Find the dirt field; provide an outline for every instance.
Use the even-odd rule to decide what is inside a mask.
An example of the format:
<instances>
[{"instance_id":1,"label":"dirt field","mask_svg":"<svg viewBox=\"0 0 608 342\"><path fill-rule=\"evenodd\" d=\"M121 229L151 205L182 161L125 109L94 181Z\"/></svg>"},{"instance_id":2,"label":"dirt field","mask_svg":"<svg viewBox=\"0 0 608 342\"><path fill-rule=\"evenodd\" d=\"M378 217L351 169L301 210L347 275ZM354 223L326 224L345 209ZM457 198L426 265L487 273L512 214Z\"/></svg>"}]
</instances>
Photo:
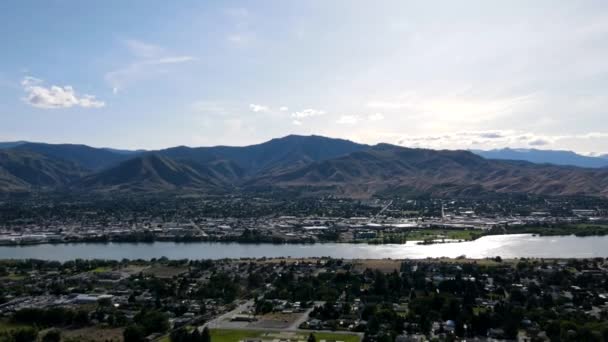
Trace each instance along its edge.
<instances>
[{"instance_id":1,"label":"dirt field","mask_svg":"<svg viewBox=\"0 0 608 342\"><path fill-rule=\"evenodd\" d=\"M289 314L279 313L272 313L261 316L258 316L258 321L252 323L248 326L254 328L277 329L284 329L288 327L299 318L303 315L300 313L293 313Z\"/></svg>"},{"instance_id":2,"label":"dirt field","mask_svg":"<svg viewBox=\"0 0 608 342\"><path fill-rule=\"evenodd\" d=\"M86 328L71 330L62 330L62 336L65 338L72 338L84 342L98 342L113 341L119 342L123 341L123 328L106 328L88 327Z\"/></svg>"},{"instance_id":3,"label":"dirt field","mask_svg":"<svg viewBox=\"0 0 608 342\"><path fill-rule=\"evenodd\" d=\"M143 270L143 273L146 274L153 275L159 278L171 278L174 276L176 276L188 271L188 267L172 267L160 265L154 265L150 267Z\"/></svg>"},{"instance_id":4,"label":"dirt field","mask_svg":"<svg viewBox=\"0 0 608 342\"><path fill-rule=\"evenodd\" d=\"M366 269L378 270L382 272L389 273L395 271L399 271L401 266L402 260L382 259L377 260L359 260L353 261L355 266L355 270L362 271Z\"/></svg>"}]
</instances>

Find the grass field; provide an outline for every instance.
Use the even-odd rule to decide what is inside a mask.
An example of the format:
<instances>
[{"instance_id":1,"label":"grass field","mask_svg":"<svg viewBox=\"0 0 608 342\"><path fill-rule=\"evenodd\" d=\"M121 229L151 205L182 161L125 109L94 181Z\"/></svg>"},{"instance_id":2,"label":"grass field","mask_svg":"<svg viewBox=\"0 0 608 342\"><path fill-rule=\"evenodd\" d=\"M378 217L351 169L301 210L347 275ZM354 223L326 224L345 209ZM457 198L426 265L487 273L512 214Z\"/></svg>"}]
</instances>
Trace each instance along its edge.
<instances>
[{"instance_id":1,"label":"grass field","mask_svg":"<svg viewBox=\"0 0 608 342\"><path fill-rule=\"evenodd\" d=\"M310 333L308 332L285 333L270 331L254 331L240 330L218 329L213 329L211 332L211 340L214 342L237 342L252 338L260 338L264 340L282 339L292 341L306 341ZM352 334L343 334L314 332L317 342L322 340L329 341L358 342L360 341L359 336Z\"/></svg>"},{"instance_id":2,"label":"grass field","mask_svg":"<svg viewBox=\"0 0 608 342\"><path fill-rule=\"evenodd\" d=\"M436 239L443 239L441 238L456 240L472 240L477 238L483 233L479 230L450 230L430 229L428 230L415 230L408 233L407 238L411 241L415 240Z\"/></svg>"},{"instance_id":3,"label":"grass field","mask_svg":"<svg viewBox=\"0 0 608 342\"><path fill-rule=\"evenodd\" d=\"M440 239L453 240L458 240L469 241L474 240L480 237L484 234L481 230L457 230L435 229L416 229L411 231L401 232L383 232L379 233L378 237L373 239L368 240L368 243L374 244L377 243L403 243L407 241L442 240Z\"/></svg>"},{"instance_id":4,"label":"grass field","mask_svg":"<svg viewBox=\"0 0 608 342\"><path fill-rule=\"evenodd\" d=\"M111 271L113 269L110 267L105 267L101 266L92 270L91 272L96 273L102 273Z\"/></svg>"},{"instance_id":5,"label":"grass field","mask_svg":"<svg viewBox=\"0 0 608 342\"><path fill-rule=\"evenodd\" d=\"M21 324L16 324L9 321L5 319L1 319L3 320L0 320L0 332L4 332L9 331L16 329L27 327L29 326Z\"/></svg>"},{"instance_id":6,"label":"grass field","mask_svg":"<svg viewBox=\"0 0 608 342\"><path fill-rule=\"evenodd\" d=\"M25 279L28 276L19 274L12 273L3 278L4 279L6 279L12 281L17 281Z\"/></svg>"}]
</instances>

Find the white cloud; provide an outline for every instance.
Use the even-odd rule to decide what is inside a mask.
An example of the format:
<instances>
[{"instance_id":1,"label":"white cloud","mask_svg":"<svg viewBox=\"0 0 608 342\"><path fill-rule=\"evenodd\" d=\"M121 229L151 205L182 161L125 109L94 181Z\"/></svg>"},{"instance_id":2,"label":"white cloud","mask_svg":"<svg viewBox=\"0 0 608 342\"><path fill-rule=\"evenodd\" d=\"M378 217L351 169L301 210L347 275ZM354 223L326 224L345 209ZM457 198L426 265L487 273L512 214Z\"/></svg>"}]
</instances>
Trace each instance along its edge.
<instances>
[{"instance_id":1,"label":"white cloud","mask_svg":"<svg viewBox=\"0 0 608 342\"><path fill-rule=\"evenodd\" d=\"M513 148L529 148L542 147L554 149L572 149L567 147L568 146L586 141L608 138L608 133L598 132L593 132L581 134L570 134L562 135L540 134L529 132L510 130L491 130L489 131L464 131L432 135L405 136L397 139L397 144L410 147L414 147L438 149L490 149L510 147Z\"/></svg>"},{"instance_id":2,"label":"white cloud","mask_svg":"<svg viewBox=\"0 0 608 342\"><path fill-rule=\"evenodd\" d=\"M342 115L336 122L336 123L341 124L346 124L350 125L355 124L359 122L359 117L355 115Z\"/></svg>"},{"instance_id":3,"label":"white cloud","mask_svg":"<svg viewBox=\"0 0 608 342\"><path fill-rule=\"evenodd\" d=\"M291 122L295 125L300 126L302 125L302 121L295 119Z\"/></svg>"},{"instance_id":4,"label":"white cloud","mask_svg":"<svg viewBox=\"0 0 608 342\"><path fill-rule=\"evenodd\" d=\"M175 64L187 62L196 60L196 58L191 56L173 56L171 57L167 57L151 60L144 61L143 63L150 65L171 64Z\"/></svg>"},{"instance_id":5,"label":"white cloud","mask_svg":"<svg viewBox=\"0 0 608 342\"><path fill-rule=\"evenodd\" d=\"M375 113L368 115L368 117L367 117L369 121L379 121L384 119L384 115L381 113Z\"/></svg>"},{"instance_id":6,"label":"white cloud","mask_svg":"<svg viewBox=\"0 0 608 342\"><path fill-rule=\"evenodd\" d=\"M289 108L285 106L281 106L279 109L279 110L284 112L289 110Z\"/></svg>"},{"instance_id":7,"label":"white cloud","mask_svg":"<svg viewBox=\"0 0 608 342\"><path fill-rule=\"evenodd\" d=\"M305 110L294 112L290 115L294 118L300 119L305 118L319 116L325 115L327 113L326 112L322 110L312 109L305 109Z\"/></svg>"},{"instance_id":8,"label":"white cloud","mask_svg":"<svg viewBox=\"0 0 608 342\"><path fill-rule=\"evenodd\" d=\"M251 111L256 112L266 112L270 109L266 106L257 104L250 104L249 107Z\"/></svg>"},{"instance_id":9,"label":"white cloud","mask_svg":"<svg viewBox=\"0 0 608 342\"><path fill-rule=\"evenodd\" d=\"M53 85L45 88L43 80L28 76L23 79L21 83L26 94L23 100L27 103L34 107L47 109L62 108L69 108L75 106L79 106L85 108L98 108L106 106L104 102L96 99L94 95L84 94L79 97L71 86L59 86Z\"/></svg>"},{"instance_id":10,"label":"white cloud","mask_svg":"<svg viewBox=\"0 0 608 342\"><path fill-rule=\"evenodd\" d=\"M115 70L107 72L104 77L106 81L112 88L113 93L116 94L130 84L134 82L156 76L167 71L159 69L162 66L175 65L194 61L198 58L188 55L176 55L169 52L159 46L136 40L126 40L124 43L131 54L136 58L133 62Z\"/></svg>"}]
</instances>

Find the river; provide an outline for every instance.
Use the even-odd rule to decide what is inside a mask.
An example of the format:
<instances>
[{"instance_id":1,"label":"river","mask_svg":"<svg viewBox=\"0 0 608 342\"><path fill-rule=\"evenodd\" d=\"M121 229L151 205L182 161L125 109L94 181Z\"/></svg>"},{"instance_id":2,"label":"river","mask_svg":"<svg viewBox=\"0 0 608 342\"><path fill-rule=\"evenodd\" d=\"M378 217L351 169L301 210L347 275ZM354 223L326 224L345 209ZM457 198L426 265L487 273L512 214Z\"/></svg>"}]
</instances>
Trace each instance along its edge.
<instances>
[{"instance_id":1,"label":"river","mask_svg":"<svg viewBox=\"0 0 608 342\"><path fill-rule=\"evenodd\" d=\"M335 258L358 259L369 258L376 259L389 258L398 259L407 258L418 259L430 257L457 257L463 255L469 258L482 258L499 256L503 258L577 258L608 257L608 236L598 237L582 237L568 236L542 237L523 234L519 235L503 235L487 236L468 242L422 245L410 242L404 245L377 245L334 243L316 244L250 244L199 242L191 243L160 242L150 243L85 243L32 245L24 246L0 246L0 259L19 259L30 258L63 261L77 259L147 259L165 257L172 259L211 259L234 258L285 257L321 257L326 256Z\"/></svg>"}]
</instances>

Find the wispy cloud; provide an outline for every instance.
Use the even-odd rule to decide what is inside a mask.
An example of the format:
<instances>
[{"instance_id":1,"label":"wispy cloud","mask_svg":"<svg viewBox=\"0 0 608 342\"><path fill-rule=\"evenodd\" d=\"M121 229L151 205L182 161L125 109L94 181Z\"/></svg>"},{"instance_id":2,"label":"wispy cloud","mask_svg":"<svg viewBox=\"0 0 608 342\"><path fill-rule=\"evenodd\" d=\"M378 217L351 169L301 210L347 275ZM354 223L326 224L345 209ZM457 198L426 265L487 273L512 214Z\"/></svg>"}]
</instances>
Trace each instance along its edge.
<instances>
[{"instance_id":1,"label":"wispy cloud","mask_svg":"<svg viewBox=\"0 0 608 342\"><path fill-rule=\"evenodd\" d=\"M319 116L324 115L327 113L325 111L316 109L304 109L304 110L293 112L291 116L294 118L300 119L305 118Z\"/></svg>"},{"instance_id":2,"label":"wispy cloud","mask_svg":"<svg viewBox=\"0 0 608 342\"><path fill-rule=\"evenodd\" d=\"M374 114L369 114L367 117L369 121L379 121L384 119L384 115L381 113L372 113Z\"/></svg>"},{"instance_id":3,"label":"wispy cloud","mask_svg":"<svg viewBox=\"0 0 608 342\"><path fill-rule=\"evenodd\" d=\"M235 8L228 8L224 10L224 12L230 24L230 32L226 36L227 41L234 46L243 47L248 45L256 39L256 33L251 29L252 13L247 8L241 7L237 7Z\"/></svg>"},{"instance_id":4,"label":"wispy cloud","mask_svg":"<svg viewBox=\"0 0 608 342\"><path fill-rule=\"evenodd\" d=\"M110 71L105 74L105 80L111 86L114 93L117 93L131 83L157 75L162 72L161 66L175 65L195 61L197 58L189 55L176 55L157 45L151 44L136 40L126 40L124 43L132 56L136 59L128 64L115 70Z\"/></svg>"},{"instance_id":5,"label":"wispy cloud","mask_svg":"<svg viewBox=\"0 0 608 342\"><path fill-rule=\"evenodd\" d=\"M339 124L343 124L352 125L358 123L360 119L358 116L354 115L343 115L335 122Z\"/></svg>"},{"instance_id":6,"label":"wispy cloud","mask_svg":"<svg viewBox=\"0 0 608 342\"><path fill-rule=\"evenodd\" d=\"M43 80L28 76L20 82L26 94L23 101L34 107L45 109L68 108L75 106L86 108L98 108L106 106L104 102L96 99L94 95L85 94L78 96L72 86L59 86L53 85L45 88Z\"/></svg>"},{"instance_id":7,"label":"wispy cloud","mask_svg":"<svg viewBox=\"0 0 608 342\"><path fill-rule=\"evenodd\" d=\"M251 111L256 112L267 112L269 109L269 107L263 105L255 104L250 104L249 107Z\"/></svg>"},{"instance_id":8,"label":"wispy cloud","mask_svg":"<svg viewBox=\"0 0 608 342\"><path fill-rule=\"evenodd\" d=\"M553 147L557 144L564 141L579 141L594 139L603 139L608 138L608 133L598 132L594 132L579 134L556 135L510 130L493 130L489 131L464 131L432 135L409 135L397 139L397 144L410 147L414 147L438 149L485 149L511 147L519 148L532 147Z\"/></svg>"},{"instance_id":9,"label":"wispy cloud","mask_svg":"<svg viewBox=\"0 0 608 342\"><path fill-rule=\"evenodd\" d=\"M299 126L303 125L304 121L310 118L325 115L326 113L325 111L316 109L305 109L303 110L290 113L293 120L292 119L292 124Z\"/></svg>"}]
</instances>

